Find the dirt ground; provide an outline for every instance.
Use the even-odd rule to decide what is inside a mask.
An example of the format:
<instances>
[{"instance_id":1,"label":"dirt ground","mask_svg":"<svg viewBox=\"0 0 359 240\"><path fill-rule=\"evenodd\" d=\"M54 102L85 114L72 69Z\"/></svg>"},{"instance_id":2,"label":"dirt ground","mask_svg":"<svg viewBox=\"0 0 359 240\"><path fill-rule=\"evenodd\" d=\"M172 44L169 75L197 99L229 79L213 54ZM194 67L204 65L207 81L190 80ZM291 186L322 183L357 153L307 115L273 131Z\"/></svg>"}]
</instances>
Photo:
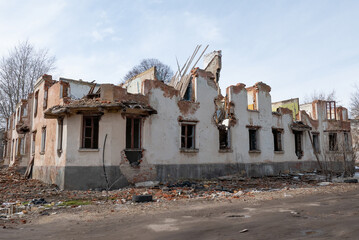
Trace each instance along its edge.
<instances>
[{"instance_id":1,"label":"dirt ground","mask_svg":"<svg viewBox=\"0 0 359 240\"><path fill-rule=\"evenodd\" d=\"M50 186L35 180L25 180L15 173L0 169L0 205L3 210L13 206L14 213L0 218L0 239L110 239L183 239L187 238L198 239L299 239L303 238L322 239L358 239L359 201L359 184L337 183L330 183L304 176L284 176L275 178L255 179L227 178L215 181L191 182L187 181L148 188L128 188L107 192L89 191L60 191L54 186ZM147 203L135 203L131 201L132 195L145 193L153 195L154 201ZM34 199L44 198L47 203L35 204L30 202Z\"/></svg>"}]
</instances>

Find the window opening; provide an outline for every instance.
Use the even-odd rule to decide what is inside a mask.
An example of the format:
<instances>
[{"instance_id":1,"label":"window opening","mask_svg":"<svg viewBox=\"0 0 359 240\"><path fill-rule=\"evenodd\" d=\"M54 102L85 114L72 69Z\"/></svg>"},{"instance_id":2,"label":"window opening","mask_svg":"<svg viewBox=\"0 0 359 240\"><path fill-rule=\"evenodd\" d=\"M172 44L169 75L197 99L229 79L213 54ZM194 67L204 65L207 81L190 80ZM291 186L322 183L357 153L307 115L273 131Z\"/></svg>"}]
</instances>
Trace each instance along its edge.
<instances>
[{"instance_id":1,"label":"window opening","mask_svg":"<svg viewBox=\"0 0 359 240\"><path fill-rule=\"evenodd\" d=\"M276 129L272 129L273 136L274 142L274 151L283 151L282 146L282 134L280 130Z\"/></svg>"},{"instance_id":2,"label":"window opening","mask_svg":"<svg viewBox=\"0 0 359 240\"><path fill-rule=\"evenodd\" d=\"M34 117L38 116L37 115L38 107L38 97L39 91L36 91L34 101Z\"/></svg>"},{"instance_id":3,"label":"window opening","mask_svg":"<svg viewBox=\"0 0 359 240\"><path fill-rule=\"evenodd\" d=\"M336 118L336 105L335 101L328 101L326 102L327 118L329 120L335 120Z\"/></svg>"},{"instance_id":4,"label":"window opening","mask_svg":"<svg viewBox=\"0 0 359 240\"><path fill-rule=\"evenodd\" d=\"M41 146L41 152L43 153L45 152L46 142L46 127L43 127L42 130Z\"/></svg>"},{"instance_id":5,"label":"window opening","mask_svg":"<svg viewBox=\"0 0 359 240\"><path fill-rule=\"evenodd\" d=\"M314 133L312 134L313 146L315 153L319 153L320 151L319 136L319 134L318 133Z\"/></svg>"},{"instance_id":6,"label":"window opening","mask_svg":"<svg viewBox=\"0 0 359 240\"><path fill-rule=\"evenodd\" d=\"M349 134L346 132L344 132L344 146L346 151L350 151L350 145Z\"/></svg>"},{"instance_id":7,"label":"window opening","mask_svg":"<svg viewBox=\"0 0 359 240\"><path fill-rule=\"evenodd\" d=\"M302 144L302 132L300 131L294 131L295 139L295 152L299 160L300 159L301 159L303 155Z\"/></svg>"},{"instance_id":8,"label":"window opening","mask_svg":"<svg viewBox=\"0 0 359 240\"><path fill-rule=\"evenodd\" d=\"M181 148L186 149L194 149L195 147L195 125L191 124L182 124L181 127Z\"/></svg>"},{"instance_id":9,"label":"window opening","mask_svg":"<svg viewBox=\"0 0 359 240\"><path fill-rule=\"evenodd\" d=\"M141 134L141 119L139 118L128 117L126 120L126 149L141 149L141 140L140 142Z\"/></svg>"},{"instance_id":10,"label":"window opening","mask_svg":"<svg viewBox=\"0 0 359 240\"><path fill-rule=\"evenodd\" d=\"M220 149L230 149L230 129L226 127L219 127L219 139Z\"/></svg>"},{"instance_id":11,"label":"window opening","mask_svg":"<svg viewBox=\"0 0 359 240\"><path fill-rule=\"evenodd\" d=\"M337 139L337 133L329 133L329 151L336 151L338 150Z\"/></svg>"},{"instance_id":12,"label":"window opening","mask_svg":"<svg viewBox=\"0 0 359 240\"><path fill-rule=\"evenodd\" d=\"M61 118L62 119L58 119L58 140L57 149L58 151L62 150L63 134L63 119Z\"/></svg>"},{"instance_id":13,"label":"window opening","mask_svg":"<svg viewBox=\"0 0 359 240\"><path fill-rule=\"evenodd\" d=\"M99 148L98 147L98 143L99 125L99 117L97 116L84 116L83 119L83 131L82 148L95 149Z\"/></svg>"},{"instance_id":14,"label":"window opening","mask_svg":"<svg viewBox=\"0 0 359 240\"><path fill-rule=\"evenodd\" d=\"M250 151L257 150L258 150L257 135L257 130L255 129L249 129L249 149Z\"/></svg>"}]
</instances>

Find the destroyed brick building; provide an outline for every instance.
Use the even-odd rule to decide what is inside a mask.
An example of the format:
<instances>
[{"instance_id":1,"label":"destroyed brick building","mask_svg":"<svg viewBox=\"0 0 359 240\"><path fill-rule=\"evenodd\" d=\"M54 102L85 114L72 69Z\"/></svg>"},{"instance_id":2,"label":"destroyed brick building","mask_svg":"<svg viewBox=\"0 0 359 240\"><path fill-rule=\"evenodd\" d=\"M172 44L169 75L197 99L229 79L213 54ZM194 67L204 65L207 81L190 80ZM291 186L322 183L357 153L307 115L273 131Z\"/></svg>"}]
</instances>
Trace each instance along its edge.
<instances>
[{"instance_id":1,"label":"destroyed brick building","mask_svg":"<svg viewBox=\"0 0 359 240\"><path fill-rule=\"evenodd\" d=\"M295 171L311 171L322 168L324 164L338 171L352 167L350 122L346 108L336 106L335 102L315 101L310 104L300 105L296 99L272 104L269 86L262 82L247 87L241 83L227 87L225 97L221 93L219 86L221 63L221 51L215 51L204 56L204 69L194 68L189 73L180 77L175 77L168 85L156 79L156 69L152 68L119 86L111 84L98 84L61 78L57 82L49 75L45 75L36 81L33 93L27 99L20 102L8 122L6 130L5 165L11 166L15 165L34 178L56 184L61 188L72 189L119 188L133 183L151 180L168 181L190 178L195 179L209 178L232 174L239 174L245 176L266 176Z\"/></svg>"}]
</instances>

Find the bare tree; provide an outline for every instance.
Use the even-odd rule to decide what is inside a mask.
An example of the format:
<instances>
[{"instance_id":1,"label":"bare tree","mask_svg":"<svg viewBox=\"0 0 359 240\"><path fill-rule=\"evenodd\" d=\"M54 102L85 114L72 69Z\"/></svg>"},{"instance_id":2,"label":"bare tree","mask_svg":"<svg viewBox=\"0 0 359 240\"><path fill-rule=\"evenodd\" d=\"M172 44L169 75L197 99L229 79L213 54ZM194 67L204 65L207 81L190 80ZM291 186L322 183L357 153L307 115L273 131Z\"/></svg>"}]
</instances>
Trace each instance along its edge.
<instances>
[{"instance_id":1,"label":"bare tree","mask_svg":"<svg viewBox=\"0 0 359 240\"><path fill-rule=\"evenodd\" d=\"M322 91L317 92L315 89L309 96L307 95L305 96L304 101L305 105L306 103L310 103L316 100L331 101L336 101L336 94L334 88L331 92L327 93L326 93Z\"/></svg>"},{"instance_id":2,"label":"bare tree","mask_svg":"<svg viewBox=\"0 0 359 240\"><path fill-rule=\"evenodd\" d=\"M350 108L351 114L353 118L358 118L359 116L359 89L358 85L356 85L354 90L351 95L350 104Z\"/></svg>"},{"instance_id":3,"label":"bare tree","mask_svg":"<svg viewBox=\"0 0 359 240\"><path fill-rule=\"evenodd\" d=\"M124 81L126 81L139 74L155 66L156 67L157 75L157 79L163 81L167 83L170 81L173 75L173 72L169 66L164 64L160 61L157 59L143 59L140 64L133 67L124 77Z\"/></svg>"},{"instance_id":4,"label":"bare tree","mask_svg":"<svg viewBox=\"0 0 359 240\"><path fill-rule=\"evenodd\" d=\"M9 117L14 110L17 103L22 99L26 99L33 89L35 81L44 74L54 69L55 57L51 56L50 57L47 49L36 50L33 45L26 41L20 43L11 50L9 52L8 56L4 57L0 60L0 125L4 124L4 120Z\"/></svg>"}]
</instances>

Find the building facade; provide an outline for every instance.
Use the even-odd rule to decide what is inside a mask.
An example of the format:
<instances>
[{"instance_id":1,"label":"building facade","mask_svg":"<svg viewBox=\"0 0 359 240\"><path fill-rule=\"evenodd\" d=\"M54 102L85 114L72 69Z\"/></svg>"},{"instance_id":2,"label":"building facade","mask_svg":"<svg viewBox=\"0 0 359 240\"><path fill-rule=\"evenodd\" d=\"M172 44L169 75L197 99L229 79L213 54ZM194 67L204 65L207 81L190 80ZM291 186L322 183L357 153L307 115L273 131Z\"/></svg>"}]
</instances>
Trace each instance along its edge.
<instances>
[{"instance_id":1,"label":"building facade","mask_svg":"<svg viewBox=\"0 0 359 240\"><path fill-rule=\"evenodd\" d=\"M36 82L33 94L19 106L22 110L27 103L27 119L17 120L22 113L14 113L14 120L10 119L10 126L8 130L6 164L11 166L17 162L31 170L33 178L56 184L61 188L72 189L119 188L133 183L151 180L168 181L190 178L195 179L211 178L231 174L239 174L245 176L269 176L296 171L311 171L329 167L339 172L352 168L350 126L346 109L331 102L317 101L309 105L295 106L297 114L279 103L272 106L269 86L261 82L249 87L241 83L226 88L226 96L222 95L218 84L221 66L221 51L216 51L205 56L205 69L194 68L191 73L178 80L174 80L168 85L156 79L156 69L153 68L119 86L111 84L97 84L67 79L53 80L50 75L45 75ZM18 155L20 138L24 138L24 153L21 160L16 159Z\"/></svg>"}]
</instances>

